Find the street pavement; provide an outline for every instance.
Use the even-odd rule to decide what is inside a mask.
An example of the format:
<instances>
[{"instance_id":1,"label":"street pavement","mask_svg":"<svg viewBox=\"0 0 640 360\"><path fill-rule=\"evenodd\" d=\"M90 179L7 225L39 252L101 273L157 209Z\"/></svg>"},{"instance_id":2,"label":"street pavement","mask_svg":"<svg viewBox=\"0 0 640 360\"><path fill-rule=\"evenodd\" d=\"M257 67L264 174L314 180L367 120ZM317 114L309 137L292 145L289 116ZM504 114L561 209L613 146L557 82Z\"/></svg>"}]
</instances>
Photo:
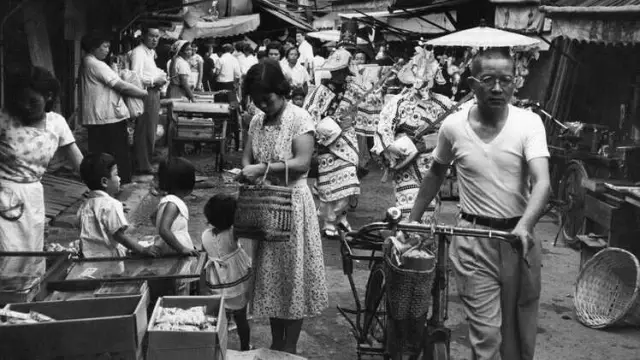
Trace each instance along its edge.
<instances>
[{"instance_id":1,"label":"street pavement","mask_svg":"<svg viewBox=\"0 0 640 360\"><path fill-rule=\"evenodd\" d=\"M579 254L561 244L552 246L558 229L553 217L544 217L536 228L536 235L543 240L543 277L542 294L539 317L536 359L543 360L559 359L572 360L606 359L611 360L640 360L640 331L634 329L592 330L578 323L573 312L573 289L578 272ZM312 359L330 359L339 360L356 359L355 343L348 324L336 310L336 305L353 306L353 298L346 278L343 274L338 241L324 240L323 245L330 302L329 306L320 316L305 320L299 344L300 355ZM362 193L357 210L348 215L353 227L357 228L369 222L381 220L388 207L393 205L393 192L391 183L380 183L381 171L374 169L362 182ZM190 212L190 232L195 243L199 243L201 233L207 226L202 209L209 197L218 192L235 192L235 185L223 181L219 173L209 181L210 188L198 189L187 200ZM450 289L449 317L447 324L452 331L451 359L470 359L467 334L468 328L453 280ZM150 194L139 203L135 212L131 216L135 234L139 236L153 234L154 230L148 219L159 199ZM252 329L252 343L257 348L270 346L270 334L268 319L253 319L251 323ZM354 273L354 279L360 291L364 290L368 274L366 264L358 264ZM453 224L457 210L456 202L445 202L441 222ZM231 334L228 345L232 349L238 349L239 345L236 334Z\"/></svg>"}]
</instances>

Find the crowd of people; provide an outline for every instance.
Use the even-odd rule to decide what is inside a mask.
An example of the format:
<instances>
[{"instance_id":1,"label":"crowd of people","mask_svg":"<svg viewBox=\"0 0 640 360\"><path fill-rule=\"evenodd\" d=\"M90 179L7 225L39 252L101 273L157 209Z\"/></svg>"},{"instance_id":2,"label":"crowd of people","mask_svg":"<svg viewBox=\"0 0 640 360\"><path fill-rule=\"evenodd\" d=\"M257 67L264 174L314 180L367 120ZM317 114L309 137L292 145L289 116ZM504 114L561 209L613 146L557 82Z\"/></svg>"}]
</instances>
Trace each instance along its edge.
<instances>
[{"instance_id":1,"label":"crowd of people","mask_svg":"<svg viewBox=\"0 0 640 360\"><path fill-rule=\"evenodd\" d=\"M348 206L361 193L361 178L367 175L370 158L377 158L394 182L395 199L405 221L437 222L439 207L438 190L452 162L458 171L461 200L460 227L484 227L512 231L521 241L527 267L511 249L498 243L456 236L451 246L451 255L469 325L473 359L533 359L540 289L540 242L533 237L533 229L550 194L545 130L538 116L509 105L515 85L514 63L507 51L491 49L477 53L470 63L468 87L475 95L474 100L456 105L462 86L447 60L437 59L432 51L417 45L413 58L397 67L366 66L368 55L349 43L340 44L326 59L317 57L302 33L296 36L297 45L269 41L254 50L248 43L223 44L219 50L207 46L202 57L192 43L180 39L172 45L172 57L164 70L157 66L155 51L160 36L157 28L144 30L141 43L129 53L128 67L139 79L138 85L123 80L116 70L104 63L110 51L108 38L92 33L83 39L82 46L86 53L80 68L79 91L82 97L80 118L89 131L89 154L83 158L63 117L51 111L60 85L48 71L35 67L9 74L7 106L0 115L0 249L6 251L39 251L43 247L44 201L39 181L56 149L63 149L91 191L79 212L81 251L86 257L123 256L127 250L149 256L171 253L194 255L197 251L188 231L190 213L184 199L195 189L195 167L185 158L165 159L156 171L152 164L161 93L193 102L196 90L228 90L228 101L242 108L243 154L239 181L253 184L260 181L292 187L294 221L290 241L275 243L237 239L233 232L234 198L215 195L202 211L212 227L202 234L203 249L209 256L206 281L213 285L237 280L252 275L252 282L225 290L230 299L228 306L237 322L243 351L250 348L250 331L246 316L249 308L255 316L270 317L273 349L295 353L304 318L320 314L328 305L321 236L335 237L340 227L349 229ZM133 173L157 173L162 198L152 218L157 230L155 245L143 248L127 234L128 225L121 202L114 199L122 184L129 182ZM444 68L456 90L446 96L435 92ZM400 93L387 97L384 89L390 78L404 85ZM134 161L129 151L128 122L135 118ZM126 98L141 99L144 109L135 117ZM177 282L174 289L177 294L188 290L189 283Z\"/></svg>"}]
</instances>

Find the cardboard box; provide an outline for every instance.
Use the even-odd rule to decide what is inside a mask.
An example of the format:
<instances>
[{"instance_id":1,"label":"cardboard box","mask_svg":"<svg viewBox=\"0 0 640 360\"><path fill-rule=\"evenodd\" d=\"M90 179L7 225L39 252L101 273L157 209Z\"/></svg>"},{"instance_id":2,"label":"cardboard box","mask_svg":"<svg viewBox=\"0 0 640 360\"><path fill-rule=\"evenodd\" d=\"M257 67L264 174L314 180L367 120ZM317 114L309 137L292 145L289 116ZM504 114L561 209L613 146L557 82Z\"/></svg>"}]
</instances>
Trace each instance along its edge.
<instances>
[{"instance_id":1,"label":"cardboard box","mask_svg":"<svg viewBox=\"0 0 640 360\"><path fill-rule=\"evenodd\" d=\"M99 354L108 354L115 359L139 359L141 353L140 349L147 325L147 317L148 295L137 296L111 297L53 302L41 302L12 304L8 305L8 309L25 313L35 311L53 318L58 321L44 323L0 326L0 359L52 359L57 357L90 359Z\"/></svg>"},{"instance_id":2,"label":"cardboard box","mask_svg":"<svg viewBox=\"0 0 640 360\"><path fill-rule=\"evenodd\" d=\"M227 322L223 298L219 296L168 296L159 298L149 321L148 336L147 360L172 360L176 359L205 360L225 360L227 347ZM161 308L174 307L186 309L196 306L206 306L206 314L211 315L217 315L218 321L215 331L169 331L153 330L153 326L159 314Z\"/></svg>"}]
</instances>

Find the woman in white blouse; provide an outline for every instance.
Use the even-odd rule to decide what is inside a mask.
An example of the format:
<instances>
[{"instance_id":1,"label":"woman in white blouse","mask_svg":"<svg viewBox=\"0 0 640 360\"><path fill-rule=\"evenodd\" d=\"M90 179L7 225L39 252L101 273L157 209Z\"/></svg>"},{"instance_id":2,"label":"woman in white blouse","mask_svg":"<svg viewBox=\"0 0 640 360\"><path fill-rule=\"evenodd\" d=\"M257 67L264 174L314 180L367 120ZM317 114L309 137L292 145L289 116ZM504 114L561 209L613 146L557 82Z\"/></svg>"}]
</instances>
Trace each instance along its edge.
<instances>
[{"instance_id":1,"label":"woman in white blouse","mask_svg":"<svg viewBox=\"0 0 640 360\"><path fill-rule=\"evenodd\" d=\"M285 58L281 60L280 64L283 72L285 76L290 83L292 87L298 87L303 89L305 93L308 93L308 82L311 80L307 71L298 61L300 54L298 49L294 47L287 49L285 54Z\"/></svg>"},{"instance_id":2,"label":"woman in white blouse","mask_svg":"<svg viewBox=\"0 0 640 360\"><path fill-rule=\"evenodd\" d=\"M191 45L188 41L182 40L178 40L171 46L172 53L176 54L169 64L169 69L170 82L168 90L168 98L186 98L193 102L194 96L189 82L189 78L191 75L191 68L187 60L192 56L192 50Z\"/></svg>"}]
</instances>

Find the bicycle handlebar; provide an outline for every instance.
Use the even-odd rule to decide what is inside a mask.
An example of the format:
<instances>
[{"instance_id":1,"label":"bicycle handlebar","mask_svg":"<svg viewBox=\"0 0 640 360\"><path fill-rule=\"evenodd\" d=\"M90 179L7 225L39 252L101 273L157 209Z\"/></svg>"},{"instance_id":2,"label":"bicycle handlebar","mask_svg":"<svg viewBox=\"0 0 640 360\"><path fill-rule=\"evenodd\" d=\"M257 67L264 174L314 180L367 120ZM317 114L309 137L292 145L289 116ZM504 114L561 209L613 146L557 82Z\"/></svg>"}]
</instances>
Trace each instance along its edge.
<instances>
[{"instance_id":1,"label":"bicycle handlebar","mask_svg":"<svg viewBox=\"0 0 640 360\"><path fill-rule=\"evenodd\" d=\"M364 226L357 231L347 234L355 237L363 237L372 232L378 230L397 230L412 233L418 233L430 235L433 234L439 234L456 236L470 236L486 238L493 238L509 242L514 242L518 240L518 237L508 232L489 229L484 229L464 228L445 225L433 225L410 223L402 223L394 224L387 222L375 222Z\"/></svg>"}]
</instances>

